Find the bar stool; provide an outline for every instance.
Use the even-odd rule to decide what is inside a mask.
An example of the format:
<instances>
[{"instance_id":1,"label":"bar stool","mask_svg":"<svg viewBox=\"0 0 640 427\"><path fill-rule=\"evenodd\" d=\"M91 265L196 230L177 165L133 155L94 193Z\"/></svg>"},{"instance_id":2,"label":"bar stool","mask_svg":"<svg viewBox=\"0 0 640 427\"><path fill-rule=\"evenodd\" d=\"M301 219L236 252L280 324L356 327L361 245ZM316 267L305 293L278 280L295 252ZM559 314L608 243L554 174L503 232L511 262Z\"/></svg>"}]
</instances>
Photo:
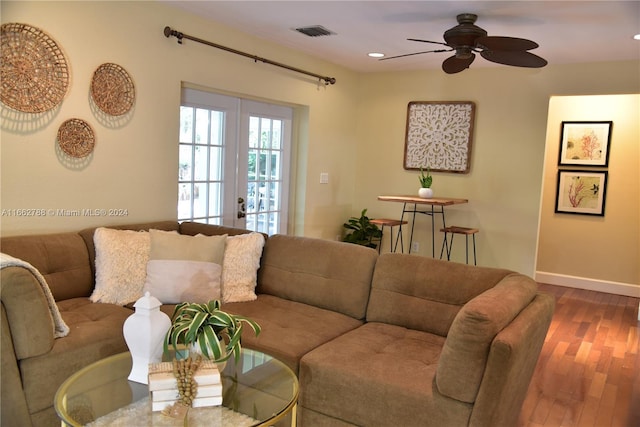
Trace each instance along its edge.
<instances>
[{"instance_id":1,"label":"bar stool","mask_svg":"<svg viewBox=\"0 0 640 427\"><path fill-rule=\"evenodd\" d=\"M395 252L397 249L398 240L401 244L401 250L403 254L404 252L403 244L402 225L407 224L407 221L390 219L371 219L370 222L377 225L381 227L382 235L384 235L384 227L391 227L390 242L390 252ZM393 241L393 227L399 226L398 233L396 240L396 244L394 248ZM378 252L380 253L382 244L378 245ZM381 236L380 243L382 240Z\"/></svg>"},{"instance_id":2,"label":"bar stool","mask_svg":"<svg viewBox=\"0 0 640 427\"><path fill-rule=\"evenodd\" d=\"M474 228L469 228L457 226L451 226L441 229L440 231L445 233L442 247L440 257L441 260L444 252L446 248L447 260L450 260L450 256L453 242L453 238L455 234L460 234L465 235L466 241L466 263L469 264L469 236L471 235L473 239L473 243L474 265L476 265L476 255L475 234L479 232L479 230ZM450 242L448 241L447 234L451 234Z\"/></svg>"}]
</instances>

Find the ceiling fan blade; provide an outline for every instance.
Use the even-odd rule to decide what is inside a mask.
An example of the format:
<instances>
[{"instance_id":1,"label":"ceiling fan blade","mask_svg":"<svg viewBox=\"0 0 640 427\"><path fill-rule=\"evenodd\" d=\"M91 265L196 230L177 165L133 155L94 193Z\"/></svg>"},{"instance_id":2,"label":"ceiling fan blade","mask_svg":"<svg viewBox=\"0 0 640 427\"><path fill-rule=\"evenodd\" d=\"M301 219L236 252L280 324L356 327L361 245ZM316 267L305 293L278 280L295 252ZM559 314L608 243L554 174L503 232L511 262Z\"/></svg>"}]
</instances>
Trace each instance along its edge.
<instances>
[{"instance_id":1,"label":"ceiling fan blade","mask_svg":"<svg viewBox=\"0 0 640 427\"><path fill-rule=\"evenodd\" d=\"M483 48L493 51L526 51L540 47L537 43L530 40L520 38L496 36L486 36L477 38L475 42L476 47Z\"/></svg>"},{"instance_id":2,"label":"ceiling fan blade","mask_svg":"<svg viewBox=\"0 0 640 427\"><path fill-rule=\"evenodd\" d=\"M423 54L427 53L431 53L446 52L453 51L453 49L436 49L438 50L433 50L417 52L389 57L380 58L379 60L381 61L386 60L393 59L410 56Z\"/></svg>"},{"instance_id":3,"label":"ceiling fan blade","mask_svg":"<svg viewBox=\"0 0 640 427\"><path fill-rule=\"evenodd\" d=\"M532 53L524 51L494 51L486 50L481 52L481 56L489 61L506 65L531 68L540 68L547 65L547 61L544 59Z\"/></svg>"},{"instance_id":4,"label":"ceiling fan blade","mask_svg":"<svg viewBox=\"0 0 640 427\"><path fill-rule=\"evenodd\" d=\"M475 54L471 53L471 55L467 58L459 58L454 55L446 59L442 64L442 68L446 73L451 74L457 73L462 71L469 67L475 58Z\"/></svg>"},{"instance_id":5,"label":"ceiling fan blade","mask_svg":"<svg viewBox=\"0 0 640 427\"><path fill-rule=\"evenodd\" d=\"M432 41L420 39L408 38L407 40L411 41L415 41L419 42L428 43L438 44L448 46L450 46L443 42Z\"/></svg>"}]
</instances>

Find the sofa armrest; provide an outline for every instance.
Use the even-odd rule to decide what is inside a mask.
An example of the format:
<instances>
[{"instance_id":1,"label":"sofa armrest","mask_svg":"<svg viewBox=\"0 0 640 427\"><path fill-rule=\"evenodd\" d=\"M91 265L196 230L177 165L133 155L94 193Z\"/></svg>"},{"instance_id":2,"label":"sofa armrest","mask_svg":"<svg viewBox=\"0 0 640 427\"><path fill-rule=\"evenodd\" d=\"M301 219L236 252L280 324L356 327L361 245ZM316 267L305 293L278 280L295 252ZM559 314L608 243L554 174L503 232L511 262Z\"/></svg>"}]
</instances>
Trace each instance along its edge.
<instances>
[{"instance_id":1,"label":"sofa armrest","mask_svg":"<svg viewBox=\"0 0 640 427\"><path fill-rule=\"evenodd\" d=\"M0 326L0 338L1 342L0 347L0 376L1 380L0 393L0 425L7 426L23 426L27 427L32 425L31 419L23 389L21 375L15 355L14 349L5 309L3 305L0 305L1 309Z\"/></svg>"},{"instance_id":2,"label":"sofa armrest","mask_svg":"<svg viewBox=\"0 0 640 427\"><path fill-rule=\"evenodd\" d=\"M441 354L436 373L436 383L440 393L451 398L468 403L474 403L484 375L490 348L495 337L535 298L537 291L537 283L530 278L520 274L512 273L504 278L493 287L482 293L464 305L455 318L449 331Z\"/></svg>"},{"instance_id":3,"label":"sofa armrest","mask_svg":"<svg viewBox=\"0 0 640 427\"><path fill-rule=\"evenodd\" d=\"M44 354L52 349L54 342L54 321L50 312L46 297L36 277L26 268L12 266L0 269L0 296L2 305L6 311L6 315L15 351L15 357L19 360Z\"/></svg>"},{"instance_id":4,"label":"sofa armrest","mask_svg":"<svg viewBox=\"0 0 640 427\"><path fill-rule=\"evenodd\" d=\"M497 335L492 344L484 375L471 417L470 426L485 427L508 425L516 425L532 377L553 316L555 300L552 295L539 293L533 301L504 329Z\"/></svg>"}]
</instances>

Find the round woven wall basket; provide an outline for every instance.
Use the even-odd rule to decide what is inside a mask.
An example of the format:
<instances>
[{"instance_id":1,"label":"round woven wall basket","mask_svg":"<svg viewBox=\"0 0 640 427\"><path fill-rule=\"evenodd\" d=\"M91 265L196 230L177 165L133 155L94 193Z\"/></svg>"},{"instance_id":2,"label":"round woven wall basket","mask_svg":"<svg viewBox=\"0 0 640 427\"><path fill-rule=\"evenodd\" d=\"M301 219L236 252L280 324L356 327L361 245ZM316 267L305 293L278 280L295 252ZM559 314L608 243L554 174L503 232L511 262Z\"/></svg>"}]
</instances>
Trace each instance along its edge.
<instances>
[{"instance_id":1,"label":"round woven wall basket","mask_svg":"<svg viewBox=\"0 0 640 427\"><path fill-rule=\"evenodd\" d=\"M89 124L81 119L74 118L66 121L59 128L57 136L59 146L64 152L70 156L77 158L85 157L93 151L95 144L95 138L93 130Z\"/></svg>"},{"instance_id":2,"label":"round woven wall basket","mask_svg":"<svg viewBox=\"0 0 640 427\"><path fill-rule=\"evenodd\" d=\"M1 47L0 78L1 86L0 99L6 105L16 110L29 113L40 113L53 109L63 100L69 85L69 71L66 58L57 43L46 34L39 29L26 24L16 23L6 23L1 26Z\"/></svg>"},{"instance_id":3,"label":"round woven wall basket","mask_svg":"<svg viewBox=\"0 0 640 427\"><path fill-rule=\"evenodd\" d=\"M135 99L135 89L133 81L125 69L118 65L113 63L106 63L99 66L94 73L91 84L91 94L94 101L100 110L110 115L117 116L127 113L133 106Z\"/></svg>"}]
</instances>

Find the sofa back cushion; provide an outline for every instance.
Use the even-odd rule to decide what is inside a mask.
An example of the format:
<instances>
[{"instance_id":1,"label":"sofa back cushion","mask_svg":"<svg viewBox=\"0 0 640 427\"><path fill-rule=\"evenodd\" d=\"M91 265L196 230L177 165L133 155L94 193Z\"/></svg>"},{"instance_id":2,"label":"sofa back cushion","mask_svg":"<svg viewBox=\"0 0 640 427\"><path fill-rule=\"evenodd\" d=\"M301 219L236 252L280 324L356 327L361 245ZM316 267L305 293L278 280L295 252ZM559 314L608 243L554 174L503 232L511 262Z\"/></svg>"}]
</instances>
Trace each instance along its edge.
<instances>
[{"instance_id":1,"label":"sofa back cushion","mask_svg":"<svg viewBox=\"0 0 640 427\"><path fill-rule=\"evenodd\" d=\"M357 319L363 319L365 315L373 271L378 255L373 249L353 244L312 238L281 235L275 235L268 238L265 244L258 277L258 292L342 313Z\"/></svg>"},{"instance_id":2,"label":"sofa back cushion","mask_svg":"<svg viewBox=\"0 0 640 427\"><path fill-rule=\"evenodd\" d=\"M44 276L56 301L80 297L88 297L93 290L93 275L89 260L88 250L82 238L76 233L49 234L5 237L0 240L0 249L5 253L30 263Z\"/></svg>"},{"instance_id":3,"label":"sofa back cushion","mask_svg":"<svg viewBox=\"0 0 640 427\"><path fill-rule=\"evenodd\" d=\"M431 333L446 336L453 321L463 305L475 297L493 286L510 273L506 270L471 266L425 257L392 253L385 253L379 257L375 267L370 298L366 318L368 322L382 322Z\"/></svg>"}]
</instances>

